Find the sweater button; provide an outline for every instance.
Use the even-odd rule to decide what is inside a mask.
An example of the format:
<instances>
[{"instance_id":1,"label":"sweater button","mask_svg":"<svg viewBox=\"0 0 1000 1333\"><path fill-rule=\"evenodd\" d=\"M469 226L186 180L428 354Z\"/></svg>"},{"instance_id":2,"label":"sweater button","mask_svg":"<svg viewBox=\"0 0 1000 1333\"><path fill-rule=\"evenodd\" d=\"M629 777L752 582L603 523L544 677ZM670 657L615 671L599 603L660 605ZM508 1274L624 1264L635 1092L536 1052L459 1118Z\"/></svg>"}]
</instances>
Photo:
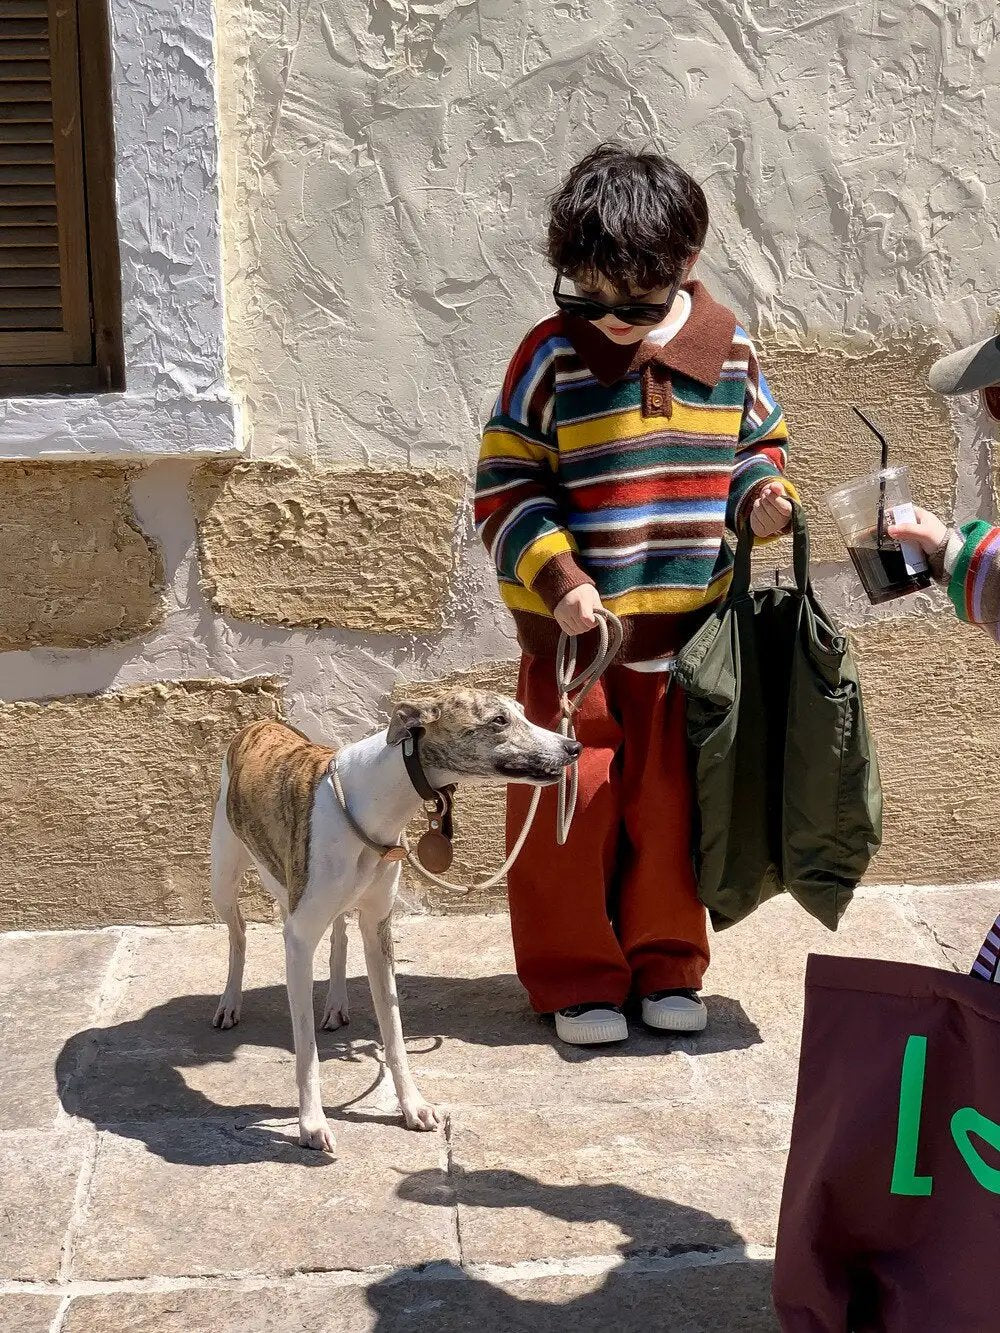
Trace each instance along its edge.
<instances>
[{"instance_id":1,"label":"sweater button","mask_svg":"<svg viewBox=\"0 0 1000 1333\"><path fill-rule=\"evenodd\" d=\"M662 394L657 393L650 396L650 406L654 409L660 409L663 407L664 401Z\"/></svg>"}]
</instances>

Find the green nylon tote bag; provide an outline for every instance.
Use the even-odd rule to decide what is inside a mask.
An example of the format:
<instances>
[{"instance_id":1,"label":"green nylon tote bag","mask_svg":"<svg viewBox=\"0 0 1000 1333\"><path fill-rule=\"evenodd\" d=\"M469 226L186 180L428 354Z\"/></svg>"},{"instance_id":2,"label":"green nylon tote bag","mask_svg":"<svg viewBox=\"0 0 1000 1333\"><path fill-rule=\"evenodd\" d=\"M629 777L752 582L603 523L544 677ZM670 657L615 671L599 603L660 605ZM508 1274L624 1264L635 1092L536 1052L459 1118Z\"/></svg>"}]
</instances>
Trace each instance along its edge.
<instances>
[{"instance_id":1,"label":"green nylon tote bag","mask_svg":"<svg viewBox=\"0 0 1000 1333\"><path fill-rule=\"evenodd\" d=\"M696 852L700 896L717 931L742 920L767 899L784 890L827 927L835 929L881 841L882 800L876 756L865 718L858 674L846 640L820 606L810 585L808 532L803 511L797 504L793 512L794 586L751 590L752 533L747 523L738 541L732 585L725 600L687 644L678 658L677 680L685 691L688 734L693 750L699 824Z\"/></svg>"}]
</instances>

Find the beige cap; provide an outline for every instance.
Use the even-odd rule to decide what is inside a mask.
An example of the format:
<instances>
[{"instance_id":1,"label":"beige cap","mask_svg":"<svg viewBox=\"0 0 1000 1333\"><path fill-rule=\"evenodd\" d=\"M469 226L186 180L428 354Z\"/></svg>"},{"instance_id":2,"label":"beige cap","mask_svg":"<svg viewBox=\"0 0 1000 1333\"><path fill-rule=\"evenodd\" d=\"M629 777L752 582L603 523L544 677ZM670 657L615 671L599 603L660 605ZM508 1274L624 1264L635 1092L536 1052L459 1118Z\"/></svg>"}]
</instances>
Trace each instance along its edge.
<instances>
[{"instance_id":1,"label":"beige cap","mask_svg":"<svg viewBox=\"0 0 1000 1333\"><path fill-rule=\"evenodd\" d=\"M928 382L933 391L946 395L974 392L990 386L1000 384L1000 334L983 341L967 346L941 358L932 365L928 375Z\"/></svg>"}]
</instances>

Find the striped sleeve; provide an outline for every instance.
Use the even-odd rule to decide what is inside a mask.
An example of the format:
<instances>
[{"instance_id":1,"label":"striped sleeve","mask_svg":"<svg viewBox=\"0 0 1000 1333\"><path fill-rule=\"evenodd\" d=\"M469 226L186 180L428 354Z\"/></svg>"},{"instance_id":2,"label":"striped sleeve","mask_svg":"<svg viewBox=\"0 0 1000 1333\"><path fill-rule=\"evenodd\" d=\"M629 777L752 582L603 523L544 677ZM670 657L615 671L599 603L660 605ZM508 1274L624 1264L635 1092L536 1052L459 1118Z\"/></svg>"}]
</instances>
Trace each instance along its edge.
<instances>
[{"instance_id":1,"label":"striped sleeve","mask_svg":"<svg viewBox=\"0 0 1000 1333\"><path fill-rule=\"evenodd\" d=\"M950 576L948 587L949 596L960 618L964 621L981 627L994 638L1000 641L1000 528L981 520L963 524L958 530L962 541L962 547Z\"/></svg>"},{"instance_id":2,"label":"striped sleeve","mask_svg":"<svg viewBox=\"0 0 1000 1333\"><path fill-rule=\"evenodd\" d=\"M540 324L521 344L510 363L495 409L484 430L477 471L475 494L475 522L479 533L494 562L501 582L518 583L536 593L551 611L572 588L594 582L577 564L575 542L561 521L557 489L558 452L554 418L554 367L556 347L552 320Z\"/></svg>"},{"instance_id":3,"label":"striped sleeve","mask_svg":"<svg viewBox=\"0 0 1000 1333\"><path fill-rule=\"evenodd\" d=\"M998 918L987 934L978 956L971 970L971 975L986 981L995 983L1000 981L1000 918Z\"/></svg>"},{"instance_id":4,"label":"striped sleeve","mask_svg":"<svg viewBox=\"0 0 1000 1333\"><path fill-rule=\"evenodd\" d=\"M781 408L773 398L752 343L741 329L736 330L736 339L746 341L748 349L748 363L745 397L727 508L727 527L737 533L747 517L760 487L772 481L781 481L791 498L798 500L798 493L784 475L787 459L787 425Z\"/></svg>"}]
</instances>

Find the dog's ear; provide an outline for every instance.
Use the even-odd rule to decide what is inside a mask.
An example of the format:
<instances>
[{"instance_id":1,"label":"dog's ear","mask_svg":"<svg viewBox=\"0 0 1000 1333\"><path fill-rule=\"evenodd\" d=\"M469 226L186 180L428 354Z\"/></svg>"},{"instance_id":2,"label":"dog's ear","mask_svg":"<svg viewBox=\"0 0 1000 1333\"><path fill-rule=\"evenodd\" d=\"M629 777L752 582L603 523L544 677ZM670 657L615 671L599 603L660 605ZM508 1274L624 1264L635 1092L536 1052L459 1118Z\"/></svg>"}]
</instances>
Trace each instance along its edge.
<instances>
[{"instance_id":1,"label":"dog's ear","mask_svg":"<svg viewBox=\"0 0 1000 1333\"><path fill-rule=\"evenodd\" d=\"M408 737L424 730L440 718L440 708L433 704L417 704L402 701L395 709L390 720L387 735L387 746L401 745Z\"/></svg>"}]
</instances>

